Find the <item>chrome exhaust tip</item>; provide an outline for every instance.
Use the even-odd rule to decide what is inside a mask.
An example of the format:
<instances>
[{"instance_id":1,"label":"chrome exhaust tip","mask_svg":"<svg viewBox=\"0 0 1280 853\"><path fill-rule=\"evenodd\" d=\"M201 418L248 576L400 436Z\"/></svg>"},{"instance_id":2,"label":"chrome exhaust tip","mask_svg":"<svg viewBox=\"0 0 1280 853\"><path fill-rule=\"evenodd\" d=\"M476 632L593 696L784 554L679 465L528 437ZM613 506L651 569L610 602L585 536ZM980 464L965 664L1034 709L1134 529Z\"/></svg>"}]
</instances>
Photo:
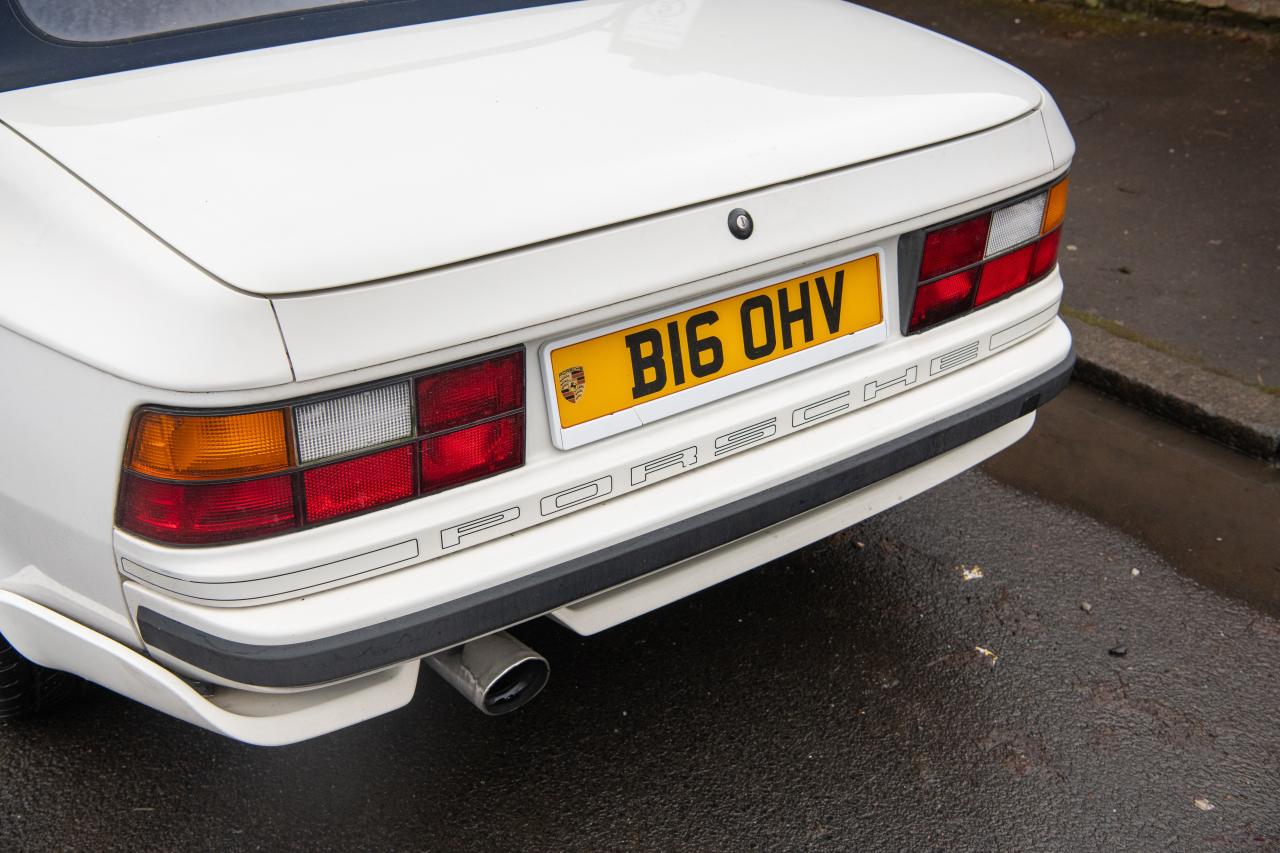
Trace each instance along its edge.
<instances>
[{"instance_id":1,"label":"chrome exhaust tip","mask_svg":"<svg viewBox=\"0 0 1280 853\"><path fill-rule=\"evenodd\" d=\"M512 712L525 705L540 693L549 678L549 665L546 659L506 632L498 632L475 640L426 658L425 663L486 715L497 716Z\"/></svg>"}]
</instances>

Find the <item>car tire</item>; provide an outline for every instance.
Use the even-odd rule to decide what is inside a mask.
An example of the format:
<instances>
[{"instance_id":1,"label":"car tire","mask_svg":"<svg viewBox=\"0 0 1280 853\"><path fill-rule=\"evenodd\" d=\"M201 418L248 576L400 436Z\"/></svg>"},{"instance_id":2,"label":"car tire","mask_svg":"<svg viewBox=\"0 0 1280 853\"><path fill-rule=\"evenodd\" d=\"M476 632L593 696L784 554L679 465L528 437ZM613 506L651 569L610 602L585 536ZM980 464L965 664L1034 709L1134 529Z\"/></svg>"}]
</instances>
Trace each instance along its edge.
<instances>
[{"instance_id":1,"label":"car tire","mask_svg":"<svg viewBox=\"0 0 1280 853\"><path fill-rule=\"evenodd\" d=\"M79 692L82 682L78 677L68 673L46 668L29 661L0 636L0 719L16 718L35 715L61 704L72 698Z\"/></svg>"}]
</instances>

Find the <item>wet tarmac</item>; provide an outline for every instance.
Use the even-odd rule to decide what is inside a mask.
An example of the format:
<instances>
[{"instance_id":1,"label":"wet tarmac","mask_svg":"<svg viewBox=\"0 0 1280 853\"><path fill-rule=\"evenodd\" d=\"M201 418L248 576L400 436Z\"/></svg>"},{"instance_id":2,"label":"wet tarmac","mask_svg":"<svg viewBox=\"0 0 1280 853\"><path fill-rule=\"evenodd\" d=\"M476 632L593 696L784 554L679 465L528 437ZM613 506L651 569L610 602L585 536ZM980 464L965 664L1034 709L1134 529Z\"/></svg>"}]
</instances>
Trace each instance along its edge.
<instances>
[{"instance_id":1,"label":"wet tarmac","mask_svg":"<svg viewBox=\"0 0 1280 853\"><path fill-rule=\"evenodd\" d=\"M1270 515L1237 511L1272 499L1275 485L1242 475L1217 486L1196 479L1230 477L1237 466L1197 440L1073 390L1046 409L1035 437L990 468L1001 477L1042 490L1040 498L976 471L825 541L682 602L592 638L580 639L546 621L516 631L553 662L552 682L543 697L509 718L485 719L430 673L406 709L322 739L275 750L247 747L189 727L95 688L77 705L41 721L0 723L0 844L4 849L183 850L755 850L1277 850L1280 836L1280 622L1240 599L1267 600L1256 574L1203 568L1257 560L1255 549L1232 543L1275 533ZM1206 512L1205 537L1154 507L1160 491L1193 493ZM1152 484L1152 492L1121 488L1136 470ZM1052 501L1060 499L1111 518L1108 524ZM1238 593L1221 595L1193 577ZM1160 540L1150 546L1121 528Z\"/></svg>"},{"instance_id":2,"label":"wet tarmac","mask_svg":"<svg viewBox=\"0 0 1280 853\"><path fill-rule=\"evenodd\" d=\"M1083 512L1145 542L1185 574L1222 593L1236 597L1280 618L1280 470L1269 463L1249 458L1167 423L1150 417L1082 386L1074 385L1041 412L1035 429L1026 439L988 463L985 469L1002 481Z\"/></svg>"}]
</instances>

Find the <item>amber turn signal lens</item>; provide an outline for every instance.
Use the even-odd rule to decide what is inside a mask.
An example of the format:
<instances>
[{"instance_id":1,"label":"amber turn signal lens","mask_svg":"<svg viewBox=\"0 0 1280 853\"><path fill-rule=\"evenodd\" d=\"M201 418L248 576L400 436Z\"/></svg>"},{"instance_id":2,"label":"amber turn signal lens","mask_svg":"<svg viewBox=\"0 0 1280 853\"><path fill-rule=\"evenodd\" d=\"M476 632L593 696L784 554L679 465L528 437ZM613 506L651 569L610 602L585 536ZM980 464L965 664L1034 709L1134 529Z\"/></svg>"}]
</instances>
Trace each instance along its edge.
<instances>
[{"instance_id":1,"label":"amber turn signal lens","mask_svg":"<svg viewBox=\"0 0 1280 853\"><path fill-rule=\"evenodd\" d=\"M1044 221L1041 233L1048 234L1061 225L1064 220L1069 191L1069 179L1064 179L1051 189L1046 206Z\"/></svg>"},{"instance_id":2,"label":"amber turn signal lens","mask_svg":"<svg viewBox=\"0 0 1280 853\"><path fill-rule=\"evenodd\" d=\"M138 473L174 480L208 480L247 477L289 468L289 454L283 410L272 410L241 414L210 416L173 414L153 411L140 411L135 420L127 467Z\"/></svg>"}]
</instances>

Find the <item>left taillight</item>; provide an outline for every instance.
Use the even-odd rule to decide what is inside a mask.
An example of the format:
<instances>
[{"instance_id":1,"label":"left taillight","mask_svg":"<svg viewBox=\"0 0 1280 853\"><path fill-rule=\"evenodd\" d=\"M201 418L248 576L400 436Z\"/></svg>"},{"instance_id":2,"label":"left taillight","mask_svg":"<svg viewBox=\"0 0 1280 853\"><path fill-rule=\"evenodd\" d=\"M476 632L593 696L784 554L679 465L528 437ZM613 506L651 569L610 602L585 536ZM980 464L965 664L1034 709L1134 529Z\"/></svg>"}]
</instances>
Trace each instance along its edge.
<instances>
[{"instance_id":1,"label":"left taillight","mask_svg":"<svg viewBox=\"0 0 1280 853\"><path fill-rule=\"evenodd\" d=\"M350 391L249 411L195 411L145 407L136 413L129 433L117 517L120 528L158 542L182 545L213 545L258 538L336 520L469 483L523 465L525 441L524 418L525 359L521 348Z\"/></svg>"},{"instance_id":2,"label":"left taillight","mask_svg":"<svg viewBox=\"0 0 1280 853\"><path fill-rule=\"evenodd\" d=\"M943 226L905 237L903 242L915 240L920 264L902 273L916 282L905 331L912 334L973 311L1041 280L1056 266L1069 185L1065 178L1046 189ZM903 254L915 263L910 251Z\"/></svg>"}]
</instances>

